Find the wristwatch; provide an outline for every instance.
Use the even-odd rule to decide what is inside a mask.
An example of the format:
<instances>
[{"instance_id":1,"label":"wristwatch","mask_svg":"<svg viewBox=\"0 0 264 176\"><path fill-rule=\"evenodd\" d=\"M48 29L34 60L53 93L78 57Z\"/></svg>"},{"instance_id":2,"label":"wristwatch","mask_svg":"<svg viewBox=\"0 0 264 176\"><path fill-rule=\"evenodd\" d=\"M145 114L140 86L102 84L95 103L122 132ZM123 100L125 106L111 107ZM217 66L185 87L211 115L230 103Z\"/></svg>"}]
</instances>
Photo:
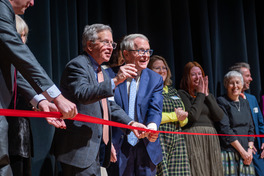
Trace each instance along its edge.
<instances>
[{"instance_id":1,"label":"wristwatch","mask_svg":"<svg viewBox=\"0 0 264 176\"><path fill-rule=\"evenodd\" d=\"M248 146L248 148L253 149L253 146Z\"/></svg>"}]
</instances>

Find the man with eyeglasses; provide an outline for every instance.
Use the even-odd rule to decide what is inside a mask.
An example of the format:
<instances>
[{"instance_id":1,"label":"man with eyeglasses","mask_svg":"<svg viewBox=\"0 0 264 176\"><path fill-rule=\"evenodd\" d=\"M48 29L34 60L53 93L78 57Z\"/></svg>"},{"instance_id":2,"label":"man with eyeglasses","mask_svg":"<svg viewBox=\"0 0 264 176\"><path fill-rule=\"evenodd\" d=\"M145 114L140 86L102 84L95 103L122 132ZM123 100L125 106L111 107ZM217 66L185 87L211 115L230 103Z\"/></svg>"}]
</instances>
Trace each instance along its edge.
<instances>
[{"instance_id":1,"label":"man with eyeglasses","mask_svg":"<svg viewBox=\"0 0 264 176\"><path fill-rule=\"evenodd\" d=\"M94 24L85 26L82 38L82 43L84 52L80 55L70 61L67 65L62 75L60 87L63 95L77 104L77 108L80 113L107 120L110 120L136 127L146 128L146 126L134 121L113 101L106 98L113 96L113 90L115 87L115 82L109 78L105 71L101 67L101 63L109 61L112 52L116 45L113 41L111 28L109 26L101 24ZM99 149L102 153L103 158L102 165L106 167L110 164L111 138L111 127L105 125L75 121L66 121L67 129L56 129L53 142L54 153L62 168L62 175L67 176L81 175L100 176ZM148 134L137 130L132 130L138 138L144 137ZM130 130L123 130L125 132L129 134Z\"/></svg>"},{"instance_id":2,"label":"man with eyeglasses","mask_svg":"<svg viewBox=\"0 0 264 176\"><path fill-rule=\"evenodd\" d=\"M121 50L126 64L119 69L128 65L136 69L136 76L132 77L119 72L116 77L125 77L125 81L119 84L115 90L115 94L114 98L116 103L121 106L131 118L138 122L142 123L152 130L157 130L160 124L162 115L163 98L162 94L163 88L163 81L161 76L153 71L147 68L148 63L153 51L150 47L148 38L141 34L132 34L125 37L121 43ZM162 152L158 137L159 133L150 133L146 138L137 140L132 134L124 135L119 128L113 128L113 143L114 147L112 150L112 159L117 161L116 163L112 163L108 169L108 175L111 176L141 176L155 176L156 172L156 166L162 159Z\"/></svg>"}]
</instances>

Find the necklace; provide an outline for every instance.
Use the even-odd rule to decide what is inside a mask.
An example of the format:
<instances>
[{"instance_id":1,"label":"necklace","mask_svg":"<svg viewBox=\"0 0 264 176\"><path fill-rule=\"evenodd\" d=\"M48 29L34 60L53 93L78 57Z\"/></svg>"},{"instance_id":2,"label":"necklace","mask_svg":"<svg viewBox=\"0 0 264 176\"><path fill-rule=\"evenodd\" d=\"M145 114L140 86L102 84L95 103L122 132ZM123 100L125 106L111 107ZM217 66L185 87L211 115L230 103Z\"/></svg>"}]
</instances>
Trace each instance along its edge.
<instances>
[{"instance_id":1,"label":"necklace","mask_svg":"<svg viewBox=\"0 0 264 176\"><path fill-rule=\"evenodd\" d=\"M238 105L237 107L237 102L234 102L234 104L238 111L240 112L240 101L238 101Z\"/></svg>"}]
</instances>

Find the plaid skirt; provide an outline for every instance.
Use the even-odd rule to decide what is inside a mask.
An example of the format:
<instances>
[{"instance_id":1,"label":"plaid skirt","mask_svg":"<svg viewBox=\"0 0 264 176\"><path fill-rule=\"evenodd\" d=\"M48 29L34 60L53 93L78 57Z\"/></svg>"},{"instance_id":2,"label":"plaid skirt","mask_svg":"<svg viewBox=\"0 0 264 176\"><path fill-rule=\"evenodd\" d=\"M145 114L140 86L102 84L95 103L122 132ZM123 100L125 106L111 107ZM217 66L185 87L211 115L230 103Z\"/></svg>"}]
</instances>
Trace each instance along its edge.
<instances>
[{"instance_id":1,"label":"plaid skirt","mask_svg":"<svg viewBox=\"0 0 264 176\"><path fill-rule=\"evenodd\" d=\"M243 160L239 154L234 152L224 151L221 152L222 156L222 159L224 171L224 175L227 176L255 176L255 169L253 164L253 160L249 166L243 164Z\"/></svg>"},{"instance_id":2,"label":"plaid skirt","mask_svg":"<svg viewBox=\"0 0 264 176\"><path fill-rule=\"evenodd\" d=\"M158 164L157 169L157 176L190 176L190 168L188 158L185 141L184 139L184 135L180 134L170 134L160 133L160 141L162 149L163 158L162 162ZM178 123L172 122L169 123L161 124L159 128L159 130L164 131L172 131L181 132L181 128L179 127Z\"/></svg>"}]
</instances>

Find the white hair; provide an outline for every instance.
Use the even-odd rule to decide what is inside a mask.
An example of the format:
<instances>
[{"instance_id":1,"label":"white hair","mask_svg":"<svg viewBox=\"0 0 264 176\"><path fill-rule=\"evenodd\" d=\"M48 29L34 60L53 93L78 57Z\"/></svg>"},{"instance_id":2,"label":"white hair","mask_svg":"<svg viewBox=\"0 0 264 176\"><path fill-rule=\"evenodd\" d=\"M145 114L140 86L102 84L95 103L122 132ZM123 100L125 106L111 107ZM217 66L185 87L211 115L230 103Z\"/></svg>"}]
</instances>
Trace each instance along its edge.
<instances>
[{"instance_id":1,"label":"white hair","mask_svg":"<svg viewBox=\"0 0 264 176\"><path fill-rule=\"evenodd\" d=\"M120 44L121 51L126 50L133 50L134 48L134 40L137 38L141 38L149 42L148 38L144 35L142 34L131 34L129 35L124 37L124 38Z\"/></svg>"},{"instance_id":2,"label":"white hair","mask_svg":"<svg viewBox=\"0 0 264 176\"><path fill-rule=\"evenodd\" d=\"M242 85L244 85L243 78L242 74L240 72L236 71L229 71L224 77L224 85L226 89L228 86L229 80L234 77L238 77L241 81Z\"/></svg>"}]
</instances>

